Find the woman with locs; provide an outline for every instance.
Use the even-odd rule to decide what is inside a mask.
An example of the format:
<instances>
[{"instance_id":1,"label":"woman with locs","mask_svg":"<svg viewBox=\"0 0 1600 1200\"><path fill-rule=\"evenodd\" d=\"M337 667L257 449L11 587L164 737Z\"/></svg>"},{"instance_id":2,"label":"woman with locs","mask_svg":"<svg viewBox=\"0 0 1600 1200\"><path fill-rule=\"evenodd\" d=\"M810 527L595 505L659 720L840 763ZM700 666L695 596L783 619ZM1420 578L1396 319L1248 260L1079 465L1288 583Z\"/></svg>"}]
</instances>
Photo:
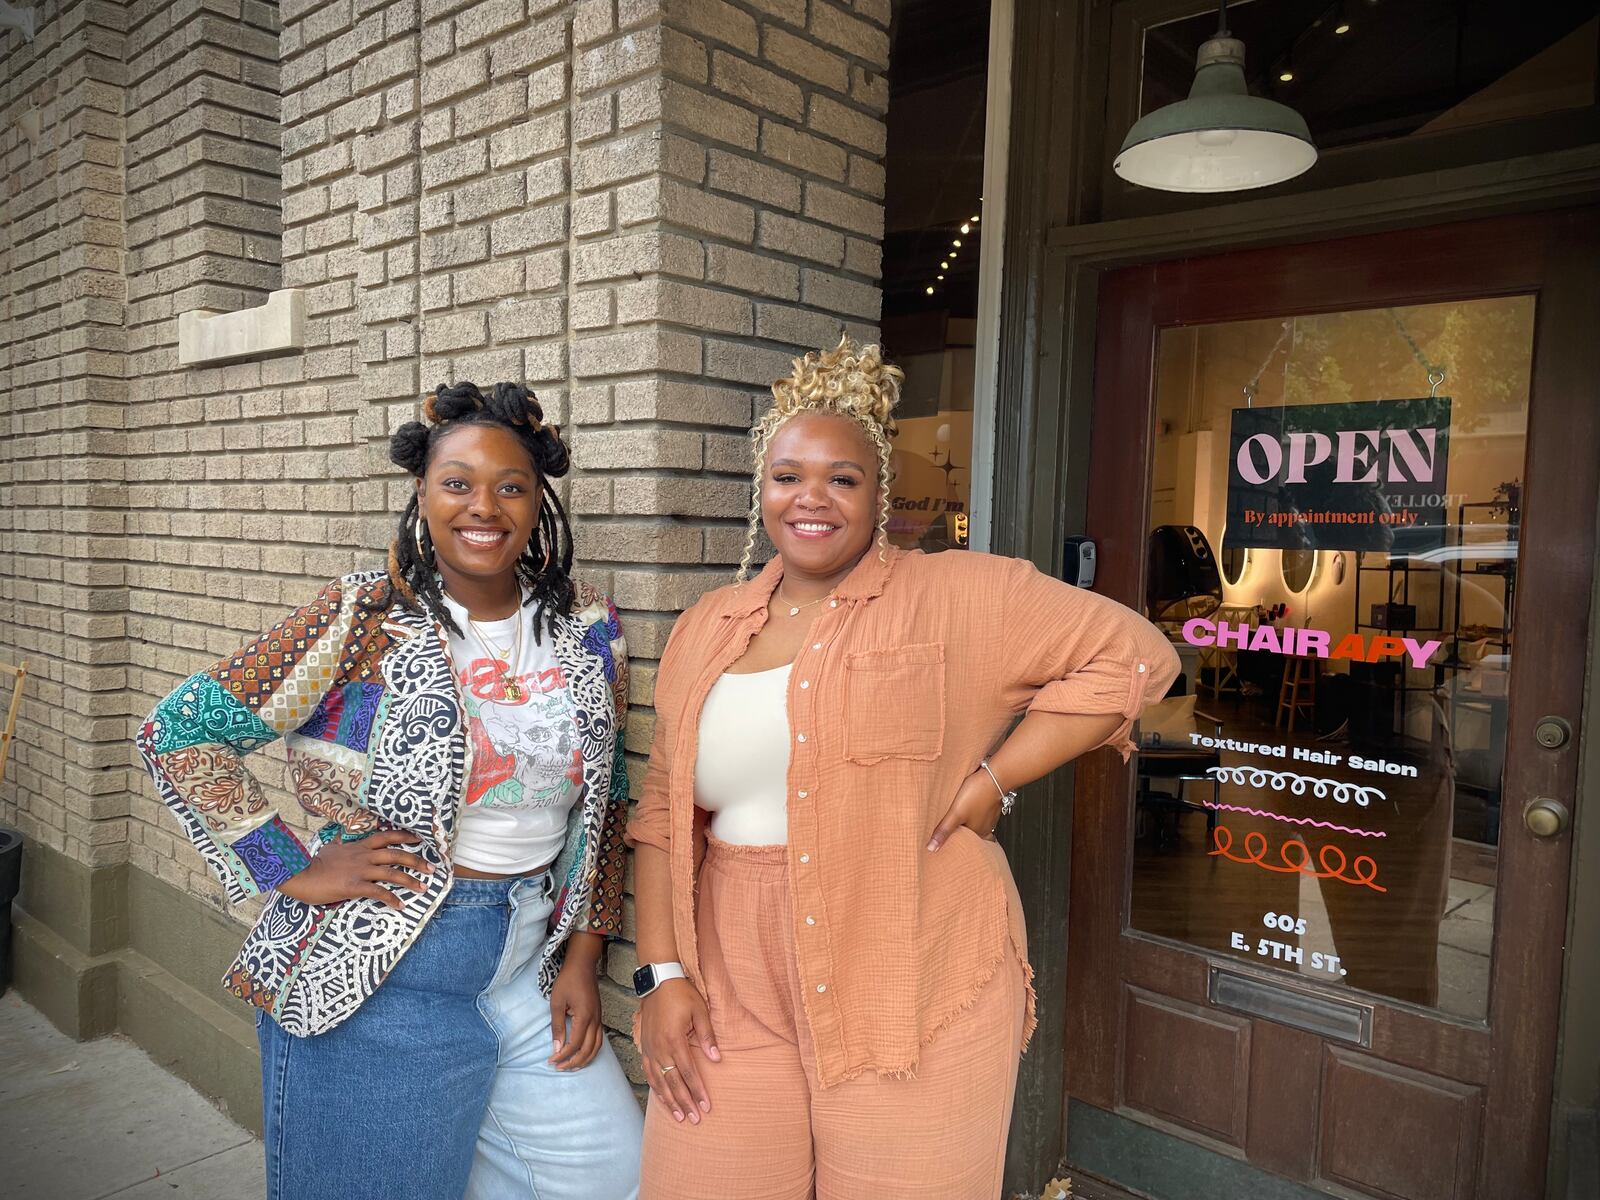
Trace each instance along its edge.
<instances>
[{"instance_id":1,"label":"woman with locs","mask_svg":"<svg viewBox=\"0 0 1600 1200\"><path fill-rule=\"evenodd\" d=\"M807 354L773 389L774 405L753 431L755 469L747 549L737 583L710 593L678 620L659 667L651 761L629 838L636 848L638 1039L648 1083L642 1200L922 1200L992 1200L998 1194L1018 1059L1033 1024L1033 997L1018 895L993 830L1018 788L1107 743L1128 754L1131 720L1175 678L1178 658L1166 639L1142 617L1109 600L1044 576L1026 562L967 552L904 553L887 544L891 440L902 372L846 337L834 351ZM756 577L747 577L759 527L777 552Z\"/></svg>"},{"instance_id":2,"label":"woman with locs","mask_svg":"<svg viewBox=\"0 0 1600 1200\"><path fill-rule=\"evenodd\" d=\"M414 479L386 569L343 577L244 649L186 680L157 706L137 739L161 796L236 902L265 892L268 902L223 983L254 1007L261 1049L268 1200L347 1198L606 1200L636 1196L641 1114L601 1027L596 969L603 938L620 932L626 778L620 758L626 699L626 653L610 601L571 578L571 531L551 481L567 472L567 447L522 386L443 385L391 439L390 457ZM289 789L322 825L307 847L250 774L243 756L280 737L287 743Z\"/></svg>"}]
</instances>

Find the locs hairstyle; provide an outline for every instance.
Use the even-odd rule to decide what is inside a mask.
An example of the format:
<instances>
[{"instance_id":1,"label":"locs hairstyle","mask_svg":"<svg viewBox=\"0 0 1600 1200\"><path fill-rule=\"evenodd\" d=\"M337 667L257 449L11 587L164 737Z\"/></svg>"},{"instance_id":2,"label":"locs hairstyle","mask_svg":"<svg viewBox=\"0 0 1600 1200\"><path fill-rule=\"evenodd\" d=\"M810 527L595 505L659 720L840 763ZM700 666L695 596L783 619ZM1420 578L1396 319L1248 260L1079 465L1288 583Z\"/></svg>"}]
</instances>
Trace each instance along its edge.
<instances>
[{"instance_id":1,"label":"locs hairstyle","mask_svg":"<svg viewBox=\"0 0 1600 1200\"><path fill-rule=\"evenodd\" d=\"M453 431L471 426L498 426L511 432L527 451L541 481L540 523L515 565L517 576L536 608L535 639L542 627L553 631L554 616L570 612L575 591L570 577L574 549L567 515L550 481L566 474L570 458L557 426L544 424L542 406L528 389L513 383L497 383L486 397L473 382L439 386L423 405L425 421L403 424L390 438L390 460L417 478L423 478L438 446ZM403 605L425 611L459 636L464 636L448 613L436 567L432 540L420 515L418 497L414 492L400 518L396 539L389 549L388 572Z\"/></svg>"}]
</instances>

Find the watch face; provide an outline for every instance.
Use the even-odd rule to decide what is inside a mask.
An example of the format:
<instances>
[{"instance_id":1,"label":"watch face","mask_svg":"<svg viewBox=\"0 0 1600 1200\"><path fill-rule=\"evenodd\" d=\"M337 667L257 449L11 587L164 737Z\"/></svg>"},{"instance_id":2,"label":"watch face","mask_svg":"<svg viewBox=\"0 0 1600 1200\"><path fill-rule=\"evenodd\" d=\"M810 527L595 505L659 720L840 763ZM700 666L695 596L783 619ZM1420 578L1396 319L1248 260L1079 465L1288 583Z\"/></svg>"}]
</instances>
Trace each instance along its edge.
<instances>
[{"instance_id":1,"label":"watch face","mask_svg":"<svg viewBox=\"0 0 1600 1200\"><path fill-rule=\"evenodd\" d=\"M637 997L643 997L655 987L655 974L652 966L647 964L637 968L633 976L633 986Z\"/></svg>"}]
</instances>

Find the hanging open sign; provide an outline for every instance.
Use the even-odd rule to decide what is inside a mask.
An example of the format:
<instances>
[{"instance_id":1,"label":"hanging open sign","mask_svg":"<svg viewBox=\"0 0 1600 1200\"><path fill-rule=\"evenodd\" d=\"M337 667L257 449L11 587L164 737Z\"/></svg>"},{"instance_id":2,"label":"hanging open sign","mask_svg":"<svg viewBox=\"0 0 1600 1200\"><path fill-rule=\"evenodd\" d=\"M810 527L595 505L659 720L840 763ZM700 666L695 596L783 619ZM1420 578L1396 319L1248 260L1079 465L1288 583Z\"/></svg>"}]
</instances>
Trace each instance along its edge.
<instances>
[{"instance_id":1,"label":"hanging open sign","mask_svg":"<svg viewBox=\"0 0 1600 1200\"><path fill-rule=\"evenodd\" d=\"M1416 399L1233 409L1228 470L1228 518L1224 545L1261 548L1387 551L1399 544L1412 553L1443 545L1451 404L1448 396Z\"/></svg>"}]
</instances>

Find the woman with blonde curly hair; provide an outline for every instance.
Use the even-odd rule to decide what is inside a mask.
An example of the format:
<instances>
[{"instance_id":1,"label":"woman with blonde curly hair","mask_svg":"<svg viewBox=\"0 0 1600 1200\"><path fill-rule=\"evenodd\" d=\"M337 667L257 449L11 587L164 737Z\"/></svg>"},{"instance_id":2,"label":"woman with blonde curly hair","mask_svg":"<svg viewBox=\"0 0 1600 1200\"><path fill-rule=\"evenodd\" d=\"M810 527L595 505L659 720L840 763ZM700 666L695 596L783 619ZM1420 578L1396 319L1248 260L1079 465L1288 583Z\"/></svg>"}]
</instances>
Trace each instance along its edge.
<instances>
[{"instance_id":1,"label":"woman with blonde curly hair","mask_svg":"<svg viewBox=\"0 0 1600 1200\"><path fill-rule=\"evenodd\" d=\"M628 839L636 846L638 1039L649 1085L642 1200L910 1200L991 1200L998 1195L1017 1064L1035 1019L1022 913L1006 859L991 834L1018 788L1101 744L1128 750L1131 719L1176 676L1176 654L1155 627L1114 602L1045 577L1027 562L972 553L906 554L887 544L891 442L903 372L846 337L834 351L807 354L773 390L775 404L753 431L755 470L749 536L737 583L705 596L675 626L660 665L651 763ZM748 577L759 528L777 552L756 577Z\"/></svg>"}]
</instances>

